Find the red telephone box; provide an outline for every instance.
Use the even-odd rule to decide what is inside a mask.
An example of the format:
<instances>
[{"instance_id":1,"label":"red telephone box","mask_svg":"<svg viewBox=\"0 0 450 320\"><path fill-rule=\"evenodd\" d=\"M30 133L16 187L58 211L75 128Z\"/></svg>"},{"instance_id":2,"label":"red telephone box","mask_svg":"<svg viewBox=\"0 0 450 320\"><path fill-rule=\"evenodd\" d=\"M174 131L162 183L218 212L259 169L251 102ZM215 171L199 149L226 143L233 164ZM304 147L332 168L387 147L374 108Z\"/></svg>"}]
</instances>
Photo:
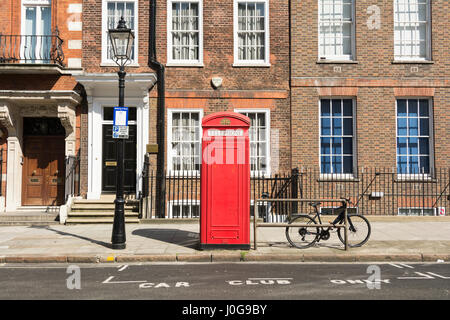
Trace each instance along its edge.
<instances>
[{"instance_id":1,"label":"red telephone box","mask_svg":"<svg viewBox=\"0 0 450 320\"><path fill-rule=\"evenodd\" d=\"M221 248L250 249L250 164L249 135L250 119L243 115L232 112L219 112L204 117L202 123L203 130L202 143L201 188L200 244L201 249Z\"/></svg>"}]
</instances>

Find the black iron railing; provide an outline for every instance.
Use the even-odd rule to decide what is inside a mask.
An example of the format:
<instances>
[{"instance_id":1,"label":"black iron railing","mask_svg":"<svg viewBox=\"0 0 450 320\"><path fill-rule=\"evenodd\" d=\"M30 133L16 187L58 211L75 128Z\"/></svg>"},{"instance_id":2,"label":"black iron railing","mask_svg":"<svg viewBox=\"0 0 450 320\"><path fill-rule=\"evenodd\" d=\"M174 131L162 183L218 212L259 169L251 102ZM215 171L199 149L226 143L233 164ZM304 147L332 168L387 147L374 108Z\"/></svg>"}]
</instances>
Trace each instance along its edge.
<instances>
[{"instance_id":1,"label":"black iron railing","mask_svg":"<svg viewBox=\"0 0 450 320\"><path fill-rule=\"evenodd\" d=\"M64 67L64 54L62 48L63 41L59 36L57 28L52 35L8 35L0 34L0 64L55 64Z\"/></svg>"},{"instance_id":2,"label":"black iron railing","mask_svg":"<svg viewBox=\"0 0 450 320\"><path fill-rule=\"evenodd\" d=\"M253 200L264 197L282 199L337 199L336 203L327 203L322 205L321 209L324 214L333 214L333 208L340 205L339 198L350 198L353 203L353 207L349 209L349 213L357 211L365 215L449 215L450 205L450 169L437 168L433 171L433 175L399 175L394 168L360 168L357 173L352 176L324 175L316 168L303 168L284 173L279 173L269 176L251 176L251 215L253 215L254 204ZM164 216L156 218L197 218L200 213L200 175L192 172L171 172L165 174L166 191ZM298 203L281 202L277 203L263 203L259 205L258 216L269 222L283 222L288 212L307 213L312 209L307 203ZM148 169L145 177L148 193L146 199L148 205L142 214L143 219L155 218L155 183L156 173Z\"/></svg>"}]
</instances>

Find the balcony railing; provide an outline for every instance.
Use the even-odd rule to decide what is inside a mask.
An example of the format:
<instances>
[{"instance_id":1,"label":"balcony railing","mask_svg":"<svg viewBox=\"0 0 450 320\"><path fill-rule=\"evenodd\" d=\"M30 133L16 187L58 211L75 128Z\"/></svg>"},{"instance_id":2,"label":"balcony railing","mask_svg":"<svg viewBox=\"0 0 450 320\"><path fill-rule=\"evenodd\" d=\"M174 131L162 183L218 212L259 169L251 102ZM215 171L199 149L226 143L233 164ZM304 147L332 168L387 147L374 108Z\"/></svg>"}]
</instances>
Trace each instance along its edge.
<instances>
[{"instance_id":1,"label":"balcony railing","mask_svg":"<svg viewBox=\"0 0 450 320\"><path fill-rule=\"evenodd\" d=\"M64 56L62 48L63 41L59 36L57 28L52 35L8 35L0 34L0 64L56 64L64 68Z\"/></svg>"}]
</instances>

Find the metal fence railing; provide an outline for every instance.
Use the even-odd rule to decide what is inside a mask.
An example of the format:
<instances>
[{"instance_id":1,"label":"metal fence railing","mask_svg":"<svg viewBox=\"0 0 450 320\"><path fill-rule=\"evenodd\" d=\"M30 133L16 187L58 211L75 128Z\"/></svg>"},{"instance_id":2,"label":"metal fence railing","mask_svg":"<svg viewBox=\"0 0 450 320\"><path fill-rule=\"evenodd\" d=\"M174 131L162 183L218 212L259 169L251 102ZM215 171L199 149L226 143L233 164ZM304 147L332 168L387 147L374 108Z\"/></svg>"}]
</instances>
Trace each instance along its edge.
<instances>
[{"instance_id":1,"label":"metal fence railing","mask_svg":"<svg viewBox=\"0 0 450 320\"><path fill-rule=\"evenodd\" d=\"M279 199L336 199L336 203L323 204L320 209L323 214L333 214L333 208L340 206L339 198L350 198L353 203L353 207L349 208L349 213L357 211L363 215L448 215L450 208L450 169L436 168L431 176L427 175L399 175L394 168L361 168L351 177L347 176L323 175L317 168L300 168L288 172L275 174L270 176L252 175L251 180L251 215L254 215L254 200L262 198ZM156 218L198 218L200 214L200 174L193 172L165 172L165 216ZM258 217L263 218L267 222L284 222L289 212L300 213L309 213L311 209L306 202L289 202L282 201L271 203L258 203ZM149 191L143 199L147 205L141 216L145 219L155 218L155 190L156 172L149 170L142 178L147 181L144 187Z\"/></svg>"},{"instance_id":2,"label":"metal fence railing","mask_svg":"<svg viewBox=\"0 0 450 320\"><path fill-rule=\"evenodd\" d=\"M59 33L56 28L52 35L8 35L0 34L0 64L11 64L15 63L32 64L57 64L64 67L64 54L62 48L63 40L59 37Z\"/></svg>"},{"instance_id":3,"label":"metal fence railing","mask_svg":"<svg viewBox=\"0 0 450 320\"><path fill-rule=\"evenodd\" d=\"M303 168L299 173L299 198L336 198L343 197L351 199L356 210L365 215L443 215L448 214L450 201L450 168L435 168L431 175L418 174L414 175L405 175L397 174L396 168L360 168L353 177L325 176L316 169ZM307 203L302 205L302 211L306 210ZM320 210L326 210L325 206Z\"/></svg>"}]
</instances>

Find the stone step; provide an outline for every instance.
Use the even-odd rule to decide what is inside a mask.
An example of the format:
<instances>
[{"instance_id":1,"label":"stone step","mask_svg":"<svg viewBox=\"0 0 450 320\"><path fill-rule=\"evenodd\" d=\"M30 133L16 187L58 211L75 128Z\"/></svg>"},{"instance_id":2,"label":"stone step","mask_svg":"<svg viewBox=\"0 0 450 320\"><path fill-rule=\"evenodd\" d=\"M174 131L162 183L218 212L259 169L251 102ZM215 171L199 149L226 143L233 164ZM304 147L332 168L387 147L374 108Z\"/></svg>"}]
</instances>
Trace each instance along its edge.
<instances>
[{"instance_id":1,"label":"stone step","mask_svg":"<svg viewBox=\"0 0 450 320\"><path fill-rule=\"evenodd\" d=\"M114 205L80 205L76 204L78 205L74 205L71 207L71 211L90 211L94 212L99 211L112 211L116 210ZM136 213L139 209L139 207L124 206L124 210L127 211L136 211Z\"/></svg>"},{"instance_id":2,"label":"stone step","mask_svg":"<svg viewBox=\"0 0 450 320\"><path fill-rule=\"evenodd\" d=\"M0 221L0 226L39 226L58 225L59 223L59 221Z\"/></svg>"},{"instance_id":3,"label":"stone step","mask_svg":"<svg viewBox=\"0 0 450 320\"><path fill-rule=\"evenodd\" d=\"M66 224L95 224L108 223L112 224L113 222L113 217L109 218L105 217L92 217L88 218L80 217L71 217L69 216L66 220ZM125 219L125 223L139 223L139 219L137 218L127 217L126 215Z\"/></svg>"},{"instance_id":4,"label":"stone step","mask_svg":"<svg viewBox=\"0 0 450 320\"><path fill-rule=\"evenodd\" d=\"M48 217L44 216L2 216L4 215L0 216L0 222L5 222L12 221L10 222L17 221L21 221L25 222L30 221L34 221L51 222L56 221L57 216L52 216Z\"/></svg>"},{"instance_id":5,"label":"stone step","mask_svg":"<svg viewBox=\"0 0 450 320\"><path fill-rule=\"evenodd\" d=\"M58 206L19 206L14 213L18 213L25 214L31 212L35 213L50 214L59 213L60 207Z\"/></svg>"},{"instance_id":6,"label":"stone step","mask_svg":"<svg viewBox=\"0 0 450 320\"><path fill-rule=\"evenodd\" d=\"M83 217L113 217L114 215L114 211L94 211L96 212L90 211L72 211L68 213L68 217L82 216ZM128 217L136 217L140 214L137 212L125 211L125 216Z\"/></svg>"}]
</instances>

